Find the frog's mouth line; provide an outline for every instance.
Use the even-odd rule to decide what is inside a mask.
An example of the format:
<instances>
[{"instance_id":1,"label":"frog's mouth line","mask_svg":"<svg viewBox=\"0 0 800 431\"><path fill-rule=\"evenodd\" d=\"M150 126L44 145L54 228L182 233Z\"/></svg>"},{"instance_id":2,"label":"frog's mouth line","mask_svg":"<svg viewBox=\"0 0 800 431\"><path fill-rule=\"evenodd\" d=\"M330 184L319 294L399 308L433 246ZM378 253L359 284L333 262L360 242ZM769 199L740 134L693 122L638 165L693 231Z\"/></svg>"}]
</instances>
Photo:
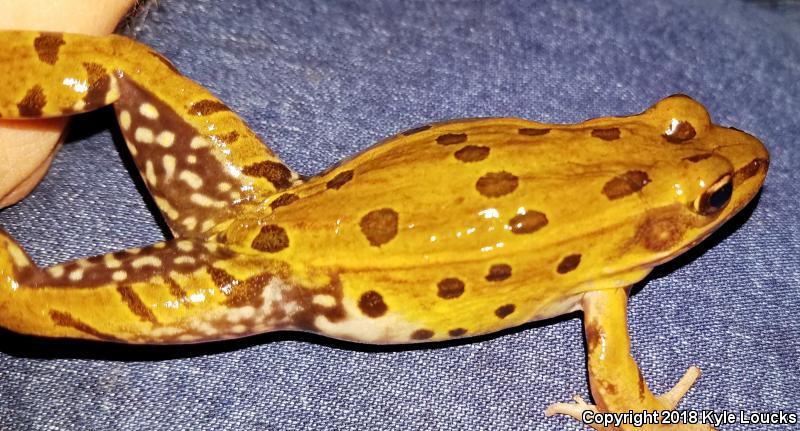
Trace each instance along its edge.
<instances>
[{"instance_id":1,"label":"frog's mouth line","mask_svg":"<svg viewBox=\"0 0 800 431\"><path fill-rule=\"evenodd\" d=\"M665 256L652 261L651 265L654 267L668 262L676 258L706 239L719 229L726 224L752 202L759 194L761 189L760 185L751 193L747 193L745 199L740 199L732 206L728 205L720 211L710 216L700 216L687 208L693 217L701 217L705 222L701 225L695 225L698 230L695 239L675 250L667 252ZM734 172L734 179L743 169L748 169L747 165ZM754 174L743 180L739 181L738 185L753 176Z\"/></svg>"}]
</instances>

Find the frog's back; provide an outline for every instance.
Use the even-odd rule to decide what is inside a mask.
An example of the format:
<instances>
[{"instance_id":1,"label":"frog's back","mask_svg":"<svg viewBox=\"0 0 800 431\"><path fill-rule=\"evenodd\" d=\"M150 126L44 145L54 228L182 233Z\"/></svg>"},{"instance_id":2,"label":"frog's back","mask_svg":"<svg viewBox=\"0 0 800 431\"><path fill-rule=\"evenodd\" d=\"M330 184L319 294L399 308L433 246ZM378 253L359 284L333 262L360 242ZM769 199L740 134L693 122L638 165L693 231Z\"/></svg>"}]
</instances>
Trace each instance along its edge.
<instances>
[{"instance_id":1,"label":"frog's back","mask_svg":"<svg viewBox=\"0 0 800 431\"><path fill-rule=\"evenodd\" d=\"M581 292L596 288L626 286L644 277L658 259L666 258L679 246L687 229L697 221L686 219L674 205L675 168L683 159L709 152L701 144L668 142L681 137L666 135L657 107L638 116L600 119L569 126L541 124L514 118L475 119L441 123L410 130L270 201L274 213L258 226L255 220L236 223L228 232L230 242L249 245L265 235L272 237L270 254L294 263L304 262L303 268L293 268L297 277L314 277L317 273L335 274L342 290L346 318L335 323L320 315L314 325L328 333L350 339L352 327L373 327L374 334L359 333L359 338L393 342L484 333L572 310ZM694 124L684 122L696 135L711 127L703 109L689 98L677 97Z\"/></svg>"}]
</instances>

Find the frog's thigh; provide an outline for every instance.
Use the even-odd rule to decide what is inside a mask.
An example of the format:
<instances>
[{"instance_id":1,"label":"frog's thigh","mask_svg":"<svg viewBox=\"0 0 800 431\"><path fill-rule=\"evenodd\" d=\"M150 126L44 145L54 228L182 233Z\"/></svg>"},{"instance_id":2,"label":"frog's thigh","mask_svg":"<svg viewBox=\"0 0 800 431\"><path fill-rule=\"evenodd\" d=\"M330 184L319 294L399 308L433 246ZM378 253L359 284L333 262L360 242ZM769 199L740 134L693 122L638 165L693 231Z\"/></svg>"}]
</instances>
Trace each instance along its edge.
<instances>
[{"instance_id":1,"label":"frog's thigh","mask_svg":"<svg viewBox=\"0 0 800 431\"><path fill-rule=\"evenodd\" d=\"M596 407L585 404L580 400L575 404L556 404L548 408L547 414L567 414L580 420L583 410L591 409L603 412L653 411L672 410L680 399L688 390L699 375L699 370L692 366L674 388L662 396L655 396L649 389L641 374L638 366L630 353L630 342L627 330L626 308L627 304L627 293L625 289L605 289L586 293L582 301L588 350L588 363L590 384ZM675 429L695 429L680 424L677 428L658 426L646 429L660 430ZM712 429L704 426L696 429Z\"/></svg>"}]
</instances>

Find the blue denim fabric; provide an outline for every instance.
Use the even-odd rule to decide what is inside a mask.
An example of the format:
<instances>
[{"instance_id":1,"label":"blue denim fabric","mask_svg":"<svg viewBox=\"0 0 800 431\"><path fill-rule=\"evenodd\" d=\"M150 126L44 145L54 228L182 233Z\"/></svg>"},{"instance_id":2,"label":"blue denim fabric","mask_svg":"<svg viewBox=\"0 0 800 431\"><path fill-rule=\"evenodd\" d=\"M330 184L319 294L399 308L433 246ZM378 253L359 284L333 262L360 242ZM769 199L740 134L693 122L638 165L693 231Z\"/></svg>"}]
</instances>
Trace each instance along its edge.
<instances>
[{"instance_id":1,"label":"blue denim fabric","mask_svg":"<svg viewBox=\"0 0 800 431\"><path fill-rule=\"evenodd\" d=\"M687 255L659 269L632 298L629 309L634 354L655 393L671 387L691 363L705 372L681 408L739 411L799 410L800 367L799 154L795 145L800 132L800 11L798 3L684 0L642 1L455 2L261 1L168 0L159 5L135 34L165 54L186 74L211 89L239 113L294 168L311 175L398 130L436 120L476 116L519 116L547 122L573 122L595 116L636 113L670 93L685 92L705 104L717 122L749 131L762 139L773 155L769 176L759 201ZM546 419L542 412L549 403L588 393L582 326L573 316L478 340L410 348L371 348L293 334L279 334L208 346L155 349L31 339L0 334L0 430L117 430L496 429L575 430L587 428L564 417ZM0 222L41 265L152 243L163 236L118 153L119 138L108 110L76 118L72 133L42 184L25 201L0 213ZM780 426L732 426L724 429L787 429Z\"/></svg>"}]
</instances>

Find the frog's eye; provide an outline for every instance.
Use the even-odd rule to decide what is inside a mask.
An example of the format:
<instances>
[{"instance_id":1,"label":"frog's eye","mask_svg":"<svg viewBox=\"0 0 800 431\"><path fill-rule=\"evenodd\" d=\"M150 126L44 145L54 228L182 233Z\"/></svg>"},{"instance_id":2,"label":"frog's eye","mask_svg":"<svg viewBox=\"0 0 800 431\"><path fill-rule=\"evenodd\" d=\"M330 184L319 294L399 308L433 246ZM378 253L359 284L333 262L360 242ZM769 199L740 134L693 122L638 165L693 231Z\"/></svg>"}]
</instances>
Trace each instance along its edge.
<instances>
[{"instance_id":1,"label":"frog's eye","mask_svg":"<svg viewBox=\"0 0 800 431\"><path fill-rule=\"evenodd\" d=\"M725 175L709 187L694 201L693 206L694 211L703 215L711 215L716 213L723 209L727 204L732 196L733 186L730 175Z\"/></svg>"}]
</instances>

